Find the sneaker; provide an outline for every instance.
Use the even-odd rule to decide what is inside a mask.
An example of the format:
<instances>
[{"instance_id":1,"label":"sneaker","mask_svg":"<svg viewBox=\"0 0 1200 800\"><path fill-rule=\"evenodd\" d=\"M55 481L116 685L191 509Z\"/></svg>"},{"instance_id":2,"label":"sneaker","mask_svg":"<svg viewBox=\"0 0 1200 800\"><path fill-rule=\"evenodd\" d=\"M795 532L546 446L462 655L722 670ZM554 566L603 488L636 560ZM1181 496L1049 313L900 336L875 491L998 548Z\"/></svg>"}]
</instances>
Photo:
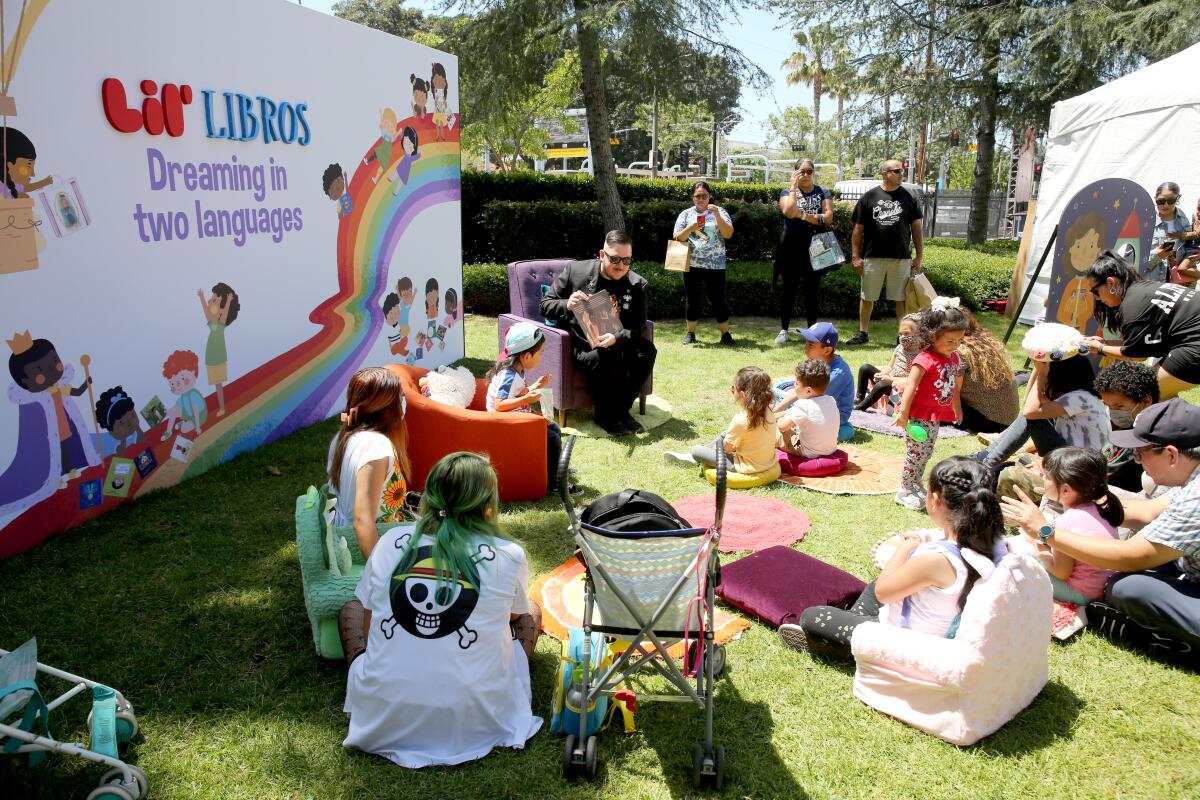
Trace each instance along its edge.
<instances>
[{"instance_id":1,"label":"sneaker","mask_svg":"<svg viewBox=\"0 0 1200 800\"><path fill-rule=\"evenodd\" d=\"M724 332L726 333L722 333L719 344L725 346L732 346L736 345L734 340L729 332Z\"/></svg>"},{"instance_id":2,"label":"sneaker","mask_svg":"<svg viewBox=\"0 0 1200 800\"><path fill-rule=\"evenodd\" d=\"M627 433L641 433L645 431L644 426L632 417L628 410L619 415L619 423L623 425Z\"/></svg>"},{"instance_id":3,"label":"sneaker","mask_svg":"<svg viewBox=\"0 0 1200 800\"><path fill-rule=\"evenodd\" d=\"M789 335L787 329L781 329L775 340L775 345L780 346L788 344L789 340Z\"/></svg>"},{"instance_id":4,"label":"sneaker","mask_svg":"<svg viewBox=\"0 0 1200 800\"><path fill-rule=\"evenodd\" d=\"M681 464L693 466L699 463L692 457L690 453L685 453L670 451L665 451L663 454L665 464Z\"/></svg>"},{"instance_id":5,"label":"sneaker","mask_svg":"<svg viewBox=\"0 0 1200 800\"><path fill-rule=\"evenodd\" d=\"M981 433L983 432L977 434L978 440L985 445L990 446L999 438L1000 433Z\"/></svg>"},{"instance_id":6,"label":"sneaker","mask_svg":"<svg viewBox=\"0 0 1200 800\"><path fill-rule=\"evenodd\" d=\"M780 637L787 646L796 650L803 651L807 651L807 640L806 635L802 627L798 624L786 623L779 626L778 631Z\"/></svg>"},{"instance_id":7,"label":"sneaker","mask_svg":"<svg viewBox=\"0 0 1200 800\"><path fill-rule=\"evenodd\" d=\"M686 332L681 341L682 344L687 345L692 344L696 342L696 338L694 332Z\"/></svg>"},{"instance_id":8,"label":"sneaker","mask_svg":"<svg viewBox=\"0 0 1200 800\"><path fill-rule=\"evenodd\" d=\"M857 334L845 343L848 346L856 346L868 343L869 339L868 333L860 330Z\"/></svg>"},{"instance_id":9,"label":"sneaker","mask_svg":"<svg viewBox=\"0 0 1200 800\"><path fill-rule=\"evenodd\" d=\"M924 508L924 503L920 495L919 491L913 491L901 488L894 497L895 502L903 507L911 510L918 511Z\"/></svg>"}]
</instances>

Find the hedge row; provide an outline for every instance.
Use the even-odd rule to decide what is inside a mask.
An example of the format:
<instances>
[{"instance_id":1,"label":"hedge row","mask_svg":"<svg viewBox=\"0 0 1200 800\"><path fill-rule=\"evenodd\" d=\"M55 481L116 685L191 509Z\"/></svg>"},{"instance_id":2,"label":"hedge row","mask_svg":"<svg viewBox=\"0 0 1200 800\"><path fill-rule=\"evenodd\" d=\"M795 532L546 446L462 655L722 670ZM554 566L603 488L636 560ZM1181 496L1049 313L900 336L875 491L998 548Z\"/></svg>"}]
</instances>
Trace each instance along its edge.
<instances>
[{"instance_id":1,"label":"hedge row","mask_svg":"<svg viewBox=\"0 0 1200 800\"><path fill-rule=\"evenodd\" d=\"M969 251L934 246L925 249L926 273L940 294L960 297L965 305L977 311L984 299L1007 296L1012 268L1012 259ZM729 264L727 279L727 298L733 316L774 316L777 312L776 302L777 290L772 290L772 264L768 261L749 261ZM464 295L467 311L493 316L508 311L508 290L506 266L498 263L478 263L464 265ZM634 269L650 282L649 313L652 319L677 319L683 316L682 275L665 271L660 263L645 261L634 264ZM831 270L824 278L821 291L821 315L833 318L857 318L860 279L847 264ZM891 302L876 303L875 317L893 314Z\"/></svg>"},{"instance_id":2,"label":"hedge row","mask_svg":"<svg viewBox=\"0 0 1200 800\"><path fill-rule=\"evenodd\" d=\"M566 202L595 201L596 195L594 179L586 175L556 175L527 171L504 173L486 173L464 170L461 175L462 201L467 213L477 213L484 203L496 200L522 201L555 200ZM692 181L678 178L663 178L655 179L617 177L618 190L623 202L666 200L685 204L689 202ZM766 185L709 181L719 202L733 201L774 203L785 186L781 184Z\"/></svg>"}]
</instances>

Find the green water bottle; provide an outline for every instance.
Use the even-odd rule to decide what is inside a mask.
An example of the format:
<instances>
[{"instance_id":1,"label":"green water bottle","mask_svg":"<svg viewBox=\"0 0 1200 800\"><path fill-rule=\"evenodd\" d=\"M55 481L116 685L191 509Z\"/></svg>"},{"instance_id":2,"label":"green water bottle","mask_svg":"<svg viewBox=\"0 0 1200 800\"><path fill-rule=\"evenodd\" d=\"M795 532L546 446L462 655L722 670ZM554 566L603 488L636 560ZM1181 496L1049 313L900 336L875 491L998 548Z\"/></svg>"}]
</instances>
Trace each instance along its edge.
<instances>
[{"instance_id":1,"label":"green water bottle","mask_svg":"<svg viewBox=\"0 0 1200 800\"><path fill-rule=\"evenodd\" d=\"M116 703L114 690L97 684L93 689L93 705L91 719L91 749L95 752L115 758L118 756L116 726Z\"/></svg>"}]
</instances>

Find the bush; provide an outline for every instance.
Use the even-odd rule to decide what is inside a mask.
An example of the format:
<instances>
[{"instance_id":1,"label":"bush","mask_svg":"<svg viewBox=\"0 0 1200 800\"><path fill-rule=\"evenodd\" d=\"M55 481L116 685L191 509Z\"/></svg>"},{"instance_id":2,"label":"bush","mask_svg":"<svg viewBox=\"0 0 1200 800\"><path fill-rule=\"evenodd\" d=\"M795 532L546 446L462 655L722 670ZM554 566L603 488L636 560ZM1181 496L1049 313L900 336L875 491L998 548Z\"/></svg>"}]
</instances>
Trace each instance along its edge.
<instances>
[{"instance_id":1,"label":"bush","mask_svg":"<svg viewBox=\"0 0 1200 800\"><path fill-rule=\"evenodd\" d=\"M1021 243L1017 240L998 239L986 241L975 245L968 245L965 240L942 238L929 239L931 244L958 250L971 250L997 256L1011 256L1015 258Z\"/></svg>"},{"instance_id":2,"label":"bush","mask_svg":"<svg viewBox=\"0 0 1200 800\"><path fill-rule=\"evenodd\" d=\"M1012 268L1011 259L931 244L925 251L925 267L931 282L940 294L959 297L968 308L978 311L983 300L1007 295ZM753 260L729 263L727 278L727 296L732 316L774 316L777 312L776 300L778 288L772 288L772 265L770 261ZM506 265L499 263L479 263L464 265L464 296L467 310L473 313L493 315L509 311ZM649 313L651 319L677 319L683 316L682 275L665 271L660 262L641 261L633 268L650 282ZM833 318L857 318L860 280L848 263L827 271L821 290L821 314ZM875 305L875 317L889 316L894 313L891 302L881 301Z\"/></svg>"}]
</instances>

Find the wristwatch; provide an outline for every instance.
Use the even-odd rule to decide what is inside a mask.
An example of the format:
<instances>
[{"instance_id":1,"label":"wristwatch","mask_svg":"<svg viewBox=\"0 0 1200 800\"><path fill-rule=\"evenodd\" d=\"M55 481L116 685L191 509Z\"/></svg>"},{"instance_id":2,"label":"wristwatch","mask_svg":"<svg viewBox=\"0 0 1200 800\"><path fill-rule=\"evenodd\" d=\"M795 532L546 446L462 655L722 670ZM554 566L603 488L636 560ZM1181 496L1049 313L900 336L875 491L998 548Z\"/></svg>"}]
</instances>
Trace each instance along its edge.
<instances>
[{"instance_id":1,"label":"wristwatch","mask_svg":"<svg viewBox=\"0 0 1200 800\"><path fill-rule=\"evenodd\" d=\"M1048 524L1040 527L1038 534L1041 545L1048 545L1048 541L1054 534L1054 528Z\"/></svg>"}]
</instances>

